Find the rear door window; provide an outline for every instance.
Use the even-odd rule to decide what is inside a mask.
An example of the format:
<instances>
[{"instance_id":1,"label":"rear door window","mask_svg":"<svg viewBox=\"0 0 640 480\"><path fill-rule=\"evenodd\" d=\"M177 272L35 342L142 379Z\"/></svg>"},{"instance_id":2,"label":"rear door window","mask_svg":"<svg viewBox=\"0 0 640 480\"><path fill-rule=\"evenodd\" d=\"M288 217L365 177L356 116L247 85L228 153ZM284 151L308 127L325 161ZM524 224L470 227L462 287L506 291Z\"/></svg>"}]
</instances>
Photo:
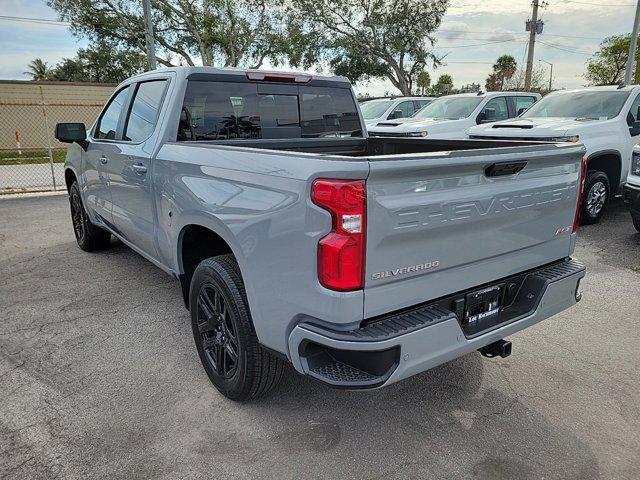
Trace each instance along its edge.
<instances>
[{"instance_id":1,"label":"rear door window","mask_svg":"<svg viewBox=\"0 0 640 480\"><path fill-rule=\"evenodd\" d=\"M268 93L280 90L266 84L200 81L189 81L181 113L177 140L216 140L274 138L291 138L362 135L360 121L350 89L328 87L294 86L288 87L285 93Z\"/></svg>"},{"instance_id":2,"label":"rear door window","mask_svg":"<svg viewBox=\"0 0 640 480\"><path fill-rule=\"evenodd\" d=\"M154 80L140 83L137 88L128 117L127 117L124 136L124 141L141 142L145 140L152 134L155 127L164 94L166 84L166 80Z\"/></svg>"},{"instance_id":3,"label":"rear door window","mask_svg":"<svg viewBox=\"0 0 640 480\"><path fill-rule=\"evenodd\" d=\"M534 97L528 96L514 96L515 110L516 116L521 109L527 109L531 107L536 100Z\"/></svg>"}]
</instances>

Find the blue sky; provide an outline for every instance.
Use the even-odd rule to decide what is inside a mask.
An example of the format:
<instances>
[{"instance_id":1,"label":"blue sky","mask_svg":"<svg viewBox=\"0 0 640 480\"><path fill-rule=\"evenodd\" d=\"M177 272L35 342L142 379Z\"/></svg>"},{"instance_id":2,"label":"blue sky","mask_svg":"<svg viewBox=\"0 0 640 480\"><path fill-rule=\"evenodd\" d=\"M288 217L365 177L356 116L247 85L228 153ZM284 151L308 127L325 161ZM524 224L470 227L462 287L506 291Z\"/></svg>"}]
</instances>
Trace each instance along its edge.
<instances>
[{"instance_id":1,"label":"blue sky","mask_svg":"<svg viewBox=\"0 0 640 480\"><path fill-rule=\"evenodd\" d=\"M524 23L530 14L530 0L453 0L437 37L437 53L446 55L447 65L430 72L433 78L442 73L451 73L457 86L475 81L483 83L491 68L491 63L502 54L511 54L520 62L524 61L527 36L524 31ZM554 63L554 86L568 88L584 85L585 60L596 50L601 39L609 35L625 33L631 31L634 11L634 0L575 0L548 0L549 6L541 12L546 27L536 46L534 57ZM86 42L76 39L65 26L10 21L0 19L0 79L24 79L26 66L32 58L40 57L52 65L64 57L73 56L78 48L85 46ZM41 0L0 0L0 15L55 19L57 15ZM367 84L358 85L356 89L377 95L395 90L388 82L374 81ZM543 69L548 66L536 61Z\"/></svg>"}]
</instances>

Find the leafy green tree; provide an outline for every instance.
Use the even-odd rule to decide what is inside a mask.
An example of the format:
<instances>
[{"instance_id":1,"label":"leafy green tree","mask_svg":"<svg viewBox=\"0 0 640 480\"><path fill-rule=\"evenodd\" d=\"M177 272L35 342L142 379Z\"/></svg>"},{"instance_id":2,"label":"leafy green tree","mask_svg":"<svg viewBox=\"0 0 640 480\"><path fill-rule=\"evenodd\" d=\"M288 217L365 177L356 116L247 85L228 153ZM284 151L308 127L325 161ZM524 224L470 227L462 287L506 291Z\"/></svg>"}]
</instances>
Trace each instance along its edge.
<instances>
[{"instance_id":1,"label":"leafy green tree","mask_svg":"<svg viewBox=\"0 0 640 480\"><path fill-rule=\"evenodd\" d=\"M487 91L501 91L505 89L506 82L512 78L517 70L517 61L512 55L502 55L497 59L492 68L492 72L488 77L485 83L485 87Z\"/></svg>"},{"instance_id":2,"label":"leafy green tree","mask_svg":"<svg viewBox=\"0 0 640 480\"><path fill-rule=\"evenodd\" d=\"M81 49L78 51L77 60L81 63L86 76L91 82L112 83L118 83L129 77L142 72L146 69L146 56L134 50L128 50L118 49L106 42L101 42L86 49Z\"/></svg>"},{"instance_id":3,"label":"leafy green tree","mask_svg":"<svg viewBox=\"0 0 640 480\"><path fill-rule=\"evenodd\" d=\"M314 50L309 57L317 61L328 60L333 69L341 72L353 81L375 78L386 78L405 95L411 94L419 75L430 62L436 67L442 60L431 50L435 43L435 31L439 27L450 0L296 0L289 3L291 14L300 21L301 37L307 35L318 43L306 42Z\"/></svg>"},{"instance_id":4,"label":"leafy green tree","mask_svg":"<svg viewBox=\"0 0 640 480\"><path fill-rule=\"evenodd\" d=\"M419 89L420 89L421 95L425 95L425 90L428 89L431 83L431 79L429 74L428 72L423 70L423 71L418 74L416 80L416 84Z\"/></svg>"},{"instance_id":5,"label":"leafy green tree","mask_svg":"<svg viewBox=\"0 0 640 480\"><path fill-rule=\"evenodd\" d=\"M135 51L118 49L107 43L101 42L84 49L80 49L75 58L64 58L52 68L47 66L44 75L38 77L39 80L49 80L75 82L117 83L131 76L144 71L146 63L145 56ZM37 58L28 65L30 70L37 66L41 66Z\"/></svg>"},{"instance_id":6,"label":"leafy green tree","mask_svg":"<svg viewBox=\"0 0 640 480\"><path fill-rule=\"evenodd\" d=\"M279 58L292 53L283 36L287 33L289 17L284 7L284 0L206 0L200 1L178 0L151 0L158 63L167 66L179 64L195 65L198 59L205 65L244 66L260 67L267 58ZM60 18L71 23L73 33L94 42L105 41L126 50L135 50L141 53L146 52L142 2L138 0L47 0L47 4L57 12Z\"/></svg>"},{"instance_id":7,"label":"leafy green tree","mask_svg":"<svg viewBox=\"0 0 640 480\"><path fill-rule=\"evenodd\" d=\"M630 35L616 35L605 38L601 43L599 49L587 62L587 70L585 76L591 85L613 85L623 83L630 43ZM636 56L636 66L634 74L634 83L640 83L640 48Z\"/></svg>"},{"instance_id":8,"label":"leafy green tree","mask_svg":"<svg viewBox=\"0 0 640 480\"><path fill-rule=\"evenodd\" d=\"M90 82L91 78L87 74L81 61L76 58L63 58L51 71L46 80L74 82Z\"/></svg>"},{"instance_id":9,"label":"leafy green tree","mask_svg":"<svg viewBox=\"0 0 640 480\"><path fill-rule=\"evenodd\" d=\"M40 58L36 58L29 63L27 67L27 71L23 73L31 76L34 81L42 80L46 80L50 73L50 68L48 64Z\"/></svg>"}]
</instances>

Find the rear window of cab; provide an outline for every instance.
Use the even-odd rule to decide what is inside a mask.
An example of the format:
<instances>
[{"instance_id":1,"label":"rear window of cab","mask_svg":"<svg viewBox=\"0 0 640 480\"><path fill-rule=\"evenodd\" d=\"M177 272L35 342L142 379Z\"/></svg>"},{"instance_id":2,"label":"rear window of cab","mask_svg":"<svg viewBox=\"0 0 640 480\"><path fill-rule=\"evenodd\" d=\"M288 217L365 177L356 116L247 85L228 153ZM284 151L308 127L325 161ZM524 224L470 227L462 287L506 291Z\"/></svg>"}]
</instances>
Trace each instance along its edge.
<instances>
[{"instance_id":1,"label":"rear window of cab","mask_svg":"<svg viewBox=\"0 0 640 480\"><path fill-rule=\"evenodd\" d=\"M181 112L177 140L182 141L246 139L274 139L340 137L362 137L362 129L355 102L349 89L333 87L299 86L284 88L260 88L261 83L224 82L189 80Z\"/></svg>"}]
</instances>

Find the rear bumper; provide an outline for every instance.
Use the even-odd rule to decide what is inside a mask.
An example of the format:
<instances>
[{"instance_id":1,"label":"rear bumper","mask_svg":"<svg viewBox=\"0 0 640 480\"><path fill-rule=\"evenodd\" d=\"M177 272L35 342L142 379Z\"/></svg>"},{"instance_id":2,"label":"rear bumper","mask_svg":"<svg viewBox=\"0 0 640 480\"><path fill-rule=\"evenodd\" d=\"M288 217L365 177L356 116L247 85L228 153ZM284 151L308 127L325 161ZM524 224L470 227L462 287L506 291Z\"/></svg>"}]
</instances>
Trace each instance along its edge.
<instances>
[{"instance_id":1,"label":"rear bumper","mask_svg":"<svg viewBox=\"0 0 640 480\"><path fill-rule=\"evenodd\" d=\"M528 272L518 294L522 294L523 300L518 307L504 307L504 311L511 309L513 314L508 320L486 330L470 335L468 329L463 329L455 313L443 307L443 302L428 304L386 316L356 330L337 332L310 322L298 324L289 335L289 349L293 366L300 372L337 387L357 389L385 386L424 371L478 349L548 318L572 306L579 300L578 291L579 283L585 274L585 267L574 259L566 260ZM522 312L523 301L527 310ZM531 299L534 288L537 293Z\"/></svg>"},{"instance_id":2,"label":"rear bumper","mask_svg":"<svg viewBox=\"0 0 640 480\"><path fill-rule=\"evenodd\" d=\"M640 186L633 185L628 182L624 187L623 196L624 202L629 205L630 209L634 215L640 215Z\"/></svg>"}]
</instances>

